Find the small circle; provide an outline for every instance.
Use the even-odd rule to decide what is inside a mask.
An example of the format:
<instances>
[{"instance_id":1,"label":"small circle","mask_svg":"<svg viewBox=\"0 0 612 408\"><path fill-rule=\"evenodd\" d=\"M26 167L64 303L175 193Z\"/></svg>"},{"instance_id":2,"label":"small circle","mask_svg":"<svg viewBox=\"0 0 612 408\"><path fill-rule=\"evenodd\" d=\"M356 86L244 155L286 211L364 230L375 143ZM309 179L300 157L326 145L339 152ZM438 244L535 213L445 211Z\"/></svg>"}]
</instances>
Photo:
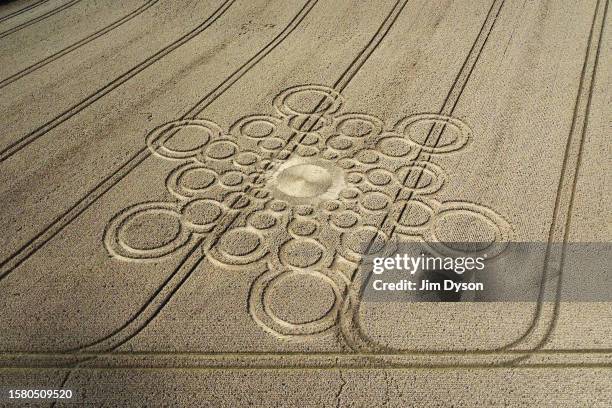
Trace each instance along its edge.
<instances>
[{"instance_id":1,"label":"small circle","mask_svg":"<svg viewBox=\"0 0 612 408\"><path fill-rule=\"evenodd\" d=\"M356 159L362 163L367 164L371 164L376 163L379 159L379 154L375 151L368 149L360 151L356 156Z\"/></svg>"},{"instance_id":2,"label":"small circle","mask_svg":"<svg viewBox=\"0 0 612 408\"><path fill-rule=\"evenodd\" d=\"M234 143L229 141L217 141L210 144L206 150L206 156L210 158L220 160L228 158L236 153L237 149Z\"/></svg>"},{"instance_id":3,"label":"small circle","mask_svg":"<svg viewBox=\"0 0 612 408\"><path fill-rule=\"evenodd\" d=\"M249 152L245 152L243 153L239 153L234 159L235 163L242 166L247 166L255 164L259 159L259 157L257 154Z\"/></svg>"},{"instance_id":4,"label":"small circle","mask_svg":"<svg viewBox=\"0 0 612 408\"><path fill-rule=\"evenodd\" d=\"M267 289L265 297L266 304L271 314L281 320L290 324L299 325L317 321L329 314L336 302L336 295L332 286L325 280L321 279L317 276L304 273L288 273L280 275L272 281Z\"/></svg>"},{"instance_id":5,"label":"small circle","mask_svg":"<svg viewBox=\"0 0 612 408\"><path fill-rule=\"evenodd\" d=\"M328 140L328 145L334 149L339 150L344 150L348 149L352 147L353 143L350 138L344 136L340 136L338 135L333 137Z\"/></svg>"},{"instance_id":6,"label":"small circle","mask_svg":"<svg viewBox=\"0 0 612 408\"><path fill-rule=\"evenodd\" d=\"M252 214L248 219L248 224L257 229L268 229L274 226L277 221L275 217L268 213L264 212L258 212Z\"/></svg>"},{"instance_id":7,"label":"small circle","mask_svg":"<svg viewBox=\"0 0 612 408\"><path fill-rule=\"evenodd\" d=\"M346 199L354 199L359 195L359 191L355 189L345 189L340 192L340 196Z\"/></svg>"},{"instance_id":8,"label":"small circle","mask_svg":"<svg viewBox=\"0 0 612 408\"><path fill-rule=\"evenodd\" d=\"M342 159L337 162L337 164L338 166L344 169L349 169L354 167L355 166L355 162L353 160L349 159Z\"/></svg>"},{"instance_id":9,"label":"small circle","mask_svg":"<svg viewBox=\"0 0 612 408\"><path fill-rule=\"evenodd\" d=\"M195 230L207 227L219 218L223 212L220 203L207 199L203 199L199 200L195 200L189 203L183 208L182 212L185 224Z\"/></svg>"},{"instance_id":10,"label":"small circle","mask_svg":"<svg viewBox=\"0 0 612 408\"><path fill-rule=\"evenodd\" d=\"M372 116L360 114L353 114L349 113L338 118L338 123L335 129L344 135L351 137L360 138L369 135L378 134L382 130L383 124L381 120Z\"/></svg>"},{"instance_id":11,"label":"small circle","mask_svg":"<svg viewBox=\"0 0 612 408\"><path fill-rule=\"evenodd\" d=\"M403 138L394 136L390 136L380 140L377 144L377 148L384 154L391 157L404 157L411 151L411 147L410 143Z\"/></svg>"},{"instance_id":12,"label":"small circle","mask_svg":"<svg viewBox=\"0 0 612 408\"><path fill-rule=\"evenodd\" d=\"M325 169L319 166L308 164L298 164L290 167L282 171L277 178L277 189L290 196L304 198L308 198L318 196L326 192L332 186L333 182L331 174Z\"/></svg>"},{"instance_id":13,"label":"small circle","mask_svg":"<svg viewBox=\"0 0 612 408\"><path fill-rule=\"evenodd\" d=\"M235 171L231 171L224 173L220 178L220 182L226 186L233 187L234 187L241 184L244 180L244 176L242 173Z\"/></svg>"},{"instance_id":14,"label":"small circle","mask_svg":"<svg viewBox=\"0 0 612 408\"><path fill-rule=\"evenodd\" d=\"M256 186L260 186L263 185L264 178L263 175L257 172L253 172L255 173L251 173L246 176L246 180Z\"/></svg>"},{"instance_id":15,"label":"small circle","mask_svg":"<svg viewBox=\"0 0 612 408\"><path fill-rule=\"evenodd\" d=\"M309 146L297 146L296 151L297 155L303 157L311 157L317 154L319 151L317 148Z\"/></svg>"},{"instance_id":16,"label":"small circle","mask_svg":"<svg viewBox=\"0 0 612 408\"><path fill-rule=\"evenodd\" d=\"M230 131L231 134L254 139L261 139L269 136L273 134L277 127L277 124L281 122L278 118L266 115L250 115L240 119L231 126Z\"/></svg>"},{"instance_id":17,"label":"small circle","mask_svg":"<svg viewBox=\"0 0 612 408\"><path fill-rule=\"evenodd\" d=\"M346 175L345 178L346 181L353 184L357 184L363 181L363 175L359 173L355 172L353 172Z\"/></svg>"},{"instance_id":18,"label":"small circle","mask_svg":"<svg viewBox=\"0 0 612 408\"><path fill-rule=\"evenodd\" d=\"M277 212L281 212L285 210L287 207L287 203L283 201L279 200L275 200L270 203L269 208L273 211Z\"/></svg>"},{"instance_id":19,"label":"small circle","mask_svg":"<svg viewBox=\"0 0 612 408\"><path fill-rule=\"evenodd\" d=\"M253 196L256 198L261 199L265 199L270 196L270 192L266 190L253 190Z\"/></svg>"},{"instance_id":20,"label":"small circle","mask_svg":"<svg viewBox=\"0 0 612 408\"><path fill-rule=\"evenodd\" d=\"M300 140L300 144L304 145L309 146L315 145L319 140L319 138L317 134L312 133L308 133L304 135L304 137Z\"/></svg>"},{"instance_id":21,"label":"small circle","mask_svg":"<svg viewBox=\"0 0 612 408\"><path fill-rule=\"evenodd\" d=\"M224 252L232 256L240 257L249 255L257 249L261 243L259 236L253 232L240 227L229 231L222 236L219 242L219 248Z\"/></svg>"},{"instance_id":22,"label":"small circle","mask_svg":"<svg viewBox=\"0 0 612 408\"><path fill-rule=\"evenodd\" d=\"M296 213L299 215L303 216L307 216L312 214L314 210L311 206L307 205L300 205L295 208Z\"/></svg>"},{"instance_id":23,"label":"small circle","mask_svg":"<svg viewBox=\"0 0 612 408\"><path fill-rule=\"evenodd\" d=\"M268 170L272 163L271 160L267 159L261 159L257 164L257 168L261 170Z\"/></svg>"},{"instance_id":24,"label":"small circle","mask_svg":"<svg viewBox=\"0 0 612 408\"><path fill-rule=\"evenodd\" d=\"M177 180L176 182L180 188L193 193L206 190L209 187L216 181L216 174L210 170L200 167L196 167L194 168L190 168L184 171L177 176Z\"/></svg>"},{"instance_id":25,"label":"small circle","mask_svg":"<svg viewBox=\"0 0 612 408\"><path fill-rule=\"evenodd\" d=\"M322 157L325 159L329 160L333 160L339 157L338 153L337 153L332 150L325 150L323 153Z\"/></svg>"},{"instance_id":26,"label":"small circle","mask_svg":"<svg viewBox=\"0 0 612 408\"><path fill-rule=\"evenodd\" d=\"M279 160L284 160L288 159L291 155L291 152L286 150L280 151L282 152L277 153L276 158Z\"/></svg>"},{"instance_id":27,"label":"small circle","mask_svg":"<svg viewBox=\"0 0 612 408\"><path fill-rule=\"evenodd\" d=\"M289 228L292 233L299 236L309 236L315 233L317 229L317 223L313 221L305 220L298 221L294 221L291 223Z\"/></svg>"},{"instance_id":28,"label":"small circle","mask_svg":"<svg viewBox=\"0 0 612 408\"><path fill-rule=\"evenodd\" d=\"M389 204L389 198L385 194L378 192L368 192L363 195L360 200L361 205L365 208L372 211L379 211L385 209Z\"/></svg>"},{"instance_id":29,"label":"small circle","mask_svg":"<svg viewBox=\"0 0 612 408\"><path fill-rule=\"evenodd\" d=\"M258 145L262 148L270 151L274 151L279 149L283 147L284 143L282 139L274 137L270 137L270 138L263 139Z\"/></svg>"},{"instance_id":30,"label":"small circle","mask_svg":"<svg viewBox=\"0 0 612 408\"><path fill-rule=\"evenodd\" d=\"M279 256L285 265L300 268L307 268L319 262L323 256L324 252L321 244L309 239L295 239L285 243L279 251Z\"/></svg>"},{"instance_id":31,"label":"small circle","mask_svg":"<svg viewBox=\"0 0 612 408\"><path fill-rule=\"evenodd\" d=\"M350 228L354 226L358 223L359 219L358 215L354 211L346 210L335 214L330 218L333 224L340 228Z\"/></svg>"},{"instance_id":32,"label":"small circle","mask_svg":"<svg viewBox=\"0 0 612 408\"><path fill-rule=\"evenodd\" d=\"M260 120L254 120L245 124L241 129L243 135L253 138L263 138L269 136L274 132L275 128L274 124L265 120L258 119Z\"/></svg>"},{"instance_id":33,"label":"small circle","mask_svg":"<svg viewBox=\"0 0 612 408\"><path fill-rule=\"evenodd\" d=\"M392 173L386 170L380 169L374 169L367 172L367 177L370 182L375 185L380 186L388 185L392 181L393 177Z\"/></svg>"},{"instance_id":34,"label":"small circle","mask_svg":"<svg viewBox=\"0 0 612 408\"><path fill-rule=\"evenodd\" d=\"M357 137L362 137L368 134L372 131L372 127L369 123L362 120L356 119L351 119L343 122L338 126L338 130L343 134L348 136Z\"/></svg>"},{"instance_id":35,"label":"small circle","mask_svg":"<svg viewBox=\"0 0 612 408\"><path fill-rule=\"evenodd\" d=\"M323 201L319 206L324 210L327 211L334 211L340 208L340 204L338 201L334 200Z\"/></svg>"}]
</instances>

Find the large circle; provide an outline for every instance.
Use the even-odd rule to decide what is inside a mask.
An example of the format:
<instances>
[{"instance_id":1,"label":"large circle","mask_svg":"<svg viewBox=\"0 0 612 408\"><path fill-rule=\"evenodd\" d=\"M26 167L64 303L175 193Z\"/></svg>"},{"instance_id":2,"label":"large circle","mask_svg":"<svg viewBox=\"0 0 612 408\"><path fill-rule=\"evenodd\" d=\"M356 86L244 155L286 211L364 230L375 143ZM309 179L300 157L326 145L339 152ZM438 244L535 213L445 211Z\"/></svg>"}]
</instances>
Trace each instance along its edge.
<instances>
[{"instance_id":1,"label":"large circle","mask_svg":"<svg viewBox=\"0 0 612 408\"><path fill-rule=\"evenodd\" d=\"M445 181L445 175L442 169L438 166L428 162L413 162L412 164L401 168L396 172L396 176L403 190L417 193L425 195L433 193L441 189Z\"/></svg>"},{"instance_id":2,"label":"large circle","mask_svg":"<svg viewBox=\"0 0 612 408\"><path fill-rule=\"evenodd\" d=\"M186 119L167 123L155 129L147 135L146 142L149 149L152 153L161 157L169 159L183 159L195 157L210 141L220 137L222 130L217 124L206 120L192 119Z\"/></svg>"},{"instance_id":3,"label":"large circle","mask_svg":"<svg viewBox=\"0 0 612 408\"><path fill-rule=\"evenodd\" d=\"M138 204L119 213L111 220L105 232L104 242L107 249L111 255L128 260L156 260L173 252L189 241L190 233L181 224L180 215L175 209L172 203L153 202Z\"/></svg>"},{"instance_id":4,"label":"large circle","mask_svg":"<svg viewBox=\"0 0 612 408\"><path fill-rule=\"evenodd\" d=\"M169 150L181 154L188 154L191 152L199 151L201 149L210 141L210 137L208 133L202 132L202 128L197 126L186 126L177 129L164 143L164 147Z\"/></svg>"},{"instance_id":5,"label":"large circle","mask_svg":"<svg viewBox=\"0 0 612 408\"><path fill-rule=\"evenodd\" d=\"M261 139L272 135L275 131L280 120L276 117L264 115L250 115L242 118L232 125L230 131L232 134L255 139Z\"/></svg>"},{"instance_id":6,"label":"large circle","mask_svg":"<svg viewBox=\"0 0 612 408\"><path fill-rule=\"evenodd\" d=\"M254 320L258 324L266 331L278 338L289 340L308 340L327 331L335 325L342 295L337 282L324 272L310 270L268 270L261 275L253 282L249 295L249 313Z\"/></svg>"},{"instance_id":7,"label":"large circle","mask_svg":"<svg viewBox=\"0 0 612 408\"><path fill-rule=\"evenodd\" d=\"M451 248L458 251L474 252L481 251L487 248L496 241L498 235L497 228L490 220L481 214L463 209L448 209L437 214L432 226L433 232L438 241Z\"/></svg>"},{"instance_id":8,"label":"large circle","mask_svg":"<svg viewBox=\"0 0 612 408\"><path fill-rule=\"evenodd\" d=\"M333 287L325 280L314 274L289 272L279 276L271 281L265 293L264 302L270 314L280 320L290 324L300 325L317 321L321 319L331 311L336 301L336 295Z\"/></svg>"},{"instance_id":9,"label":"large circle","mask_svg":"<svg viewBox=\"0 0 612 408\"><path fill-rule=\"evenodd\" d=\"M203 195L217 180L217 174L213 171L196 163L188 163L175 169L169 176L166 183L169 191L179 198L184 199Z\"/></svg>"},{"instance_id":10,"label":"large circle","mask_svg":"<svg viewBox=\"0 0 612 408\"><path fill-rule=\"evenodd\" d=\"M121 244L131 249L138 251L150 251L162 247L167 246L177 238L181 230L180 220L172 213L161 211L152 210L139 213L134 215L119 231L118 237Z\"/></svg>"},{"instance_id":11,"label":"large circle","mask_svg":"<svg viewBox=\"0 0 612 408\"><path fill-rule=\"evenodd\" d=\"M342 104L342 100L340 94L333 89L325 86L317 85L303 85L289 88L284 91L275 98L274 105L279 112L285 116L298 116L315 114L317 115L333 113L339 109Z\"/></svg>"},{"instance_id":12,"label":"large circle","mask_svg":"<svg viewBox=\"0 0 612 408\"><path fill-rule=\"evenodd\" d=\"M336 130L342 134L349 137L358 138L375 135L381 132L383 127L383 124L381 120L373 116L362 114L350 113L337 117Z\"/></svg>"},{"instance_id":13,"label":"large circle","mask_svg":"<svg viewBox=\"0 0 612 408\"><path fill-rule=\"evenodd\" d=\"M396 126L397 131L404 135L405 138L425 152L433 154L440 154L447 153L461 149L468 142L471 137L471 131L467 124L456 118L439 114L420 114L407 117L399 121ZM445 131L453 132L454 136L451 141L445 140ZM430 146L431 141L435 142L435 146Z\"/></svg>"},{"instance_id":14,"label":"large circle","mask_svg":"<svg viewBox=\"0 0 612 408\"><path fill-rule=\"evenodd\" d=\"M463 256L467 253L476 254L486 254L489 259L496 256L504 250L512 234L512 229L509 223L498 214L489 208L469 202L459 201L449 201L441 204L437 210L431 226L424 235L425 241L436 250L444 255Z\"/></svg>"}]
</instances>

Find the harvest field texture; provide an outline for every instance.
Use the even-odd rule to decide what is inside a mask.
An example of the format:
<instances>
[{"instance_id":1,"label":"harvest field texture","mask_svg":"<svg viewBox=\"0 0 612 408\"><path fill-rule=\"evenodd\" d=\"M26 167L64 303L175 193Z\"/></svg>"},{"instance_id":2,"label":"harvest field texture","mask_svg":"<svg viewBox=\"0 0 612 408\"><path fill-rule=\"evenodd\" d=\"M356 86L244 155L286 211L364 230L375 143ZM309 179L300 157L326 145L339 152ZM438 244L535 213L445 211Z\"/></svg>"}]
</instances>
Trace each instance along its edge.
<instances>
[{"instance_id":1,"label":"harvest field texture","mask_svg":"<svg viewBox=\"0 0 612 408\"><path fill-rule=\"evenodd\" d=\"M18 0L0 2L0 316L0 389L72 389L72 399L27 401L45 406L341 406L494 406L609 407L612 400L612 298L584 299L573 294L612 289L610 266L612 171L612 38L608 0L114 0ZM420 244L428 254L450 258L462 252L483 260L487 274L481 286L464 280L450 300L433 292L427 299L367 298L362 287L377 276L371 258L390 254L405 243ZM574 263L570 249L583 244L601 248L608 255L593 255L595 267ZM519 259L507 243L533 243L541 249ZM0 406L16 403L1 395Z\"/></svg>"}]
</instances>

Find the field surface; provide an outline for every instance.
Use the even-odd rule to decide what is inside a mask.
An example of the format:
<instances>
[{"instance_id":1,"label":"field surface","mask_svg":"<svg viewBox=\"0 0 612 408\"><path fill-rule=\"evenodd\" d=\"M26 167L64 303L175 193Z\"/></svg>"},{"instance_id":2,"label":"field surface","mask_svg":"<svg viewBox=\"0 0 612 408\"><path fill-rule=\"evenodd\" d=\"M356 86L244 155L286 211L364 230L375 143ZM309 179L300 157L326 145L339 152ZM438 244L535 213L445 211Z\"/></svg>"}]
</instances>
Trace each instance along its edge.
<instances>
[{"instance_id":1,"label":"field surface","mask_svg":"<svg viewBox=\"0 0 612 408\"><path fill-rule=\"evenodd\" d=\"M612 274L610 270L612 171L612 38L608 0L126 0L13 0L0 3L0 321L0 389L70 389L75 393L73 401L98 406L475 406L610 406L612 387ZM470 252L490 257L489 287L475 299L461 292L455 302L367 300L360 290L372 275L367 260L399 242L417 243L433 253L450 257L471 241ZM609 251L587 268L566 254L579 243ZM506 242L536 243L538 252L513 264ZM603 292L608 298L574 299L578 287L582 293Z\"/></svg>"}]
</instances>

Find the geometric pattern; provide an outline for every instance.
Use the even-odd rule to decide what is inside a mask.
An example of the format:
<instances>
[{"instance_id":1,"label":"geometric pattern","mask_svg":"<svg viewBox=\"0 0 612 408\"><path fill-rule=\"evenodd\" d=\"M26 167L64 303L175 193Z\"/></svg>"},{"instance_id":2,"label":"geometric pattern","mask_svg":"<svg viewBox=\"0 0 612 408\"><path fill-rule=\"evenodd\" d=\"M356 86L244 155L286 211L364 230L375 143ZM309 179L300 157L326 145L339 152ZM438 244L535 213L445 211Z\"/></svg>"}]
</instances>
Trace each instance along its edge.
<instances>
[{"instance_id":1,"label":"geometric pattern","mask_svg":"<svg viewBox=\"0 0 612 408\"><path fill-rule=\"evenodd\" d=\"M464 149L473 135L468 126L458 119L438 114L421 114L405 117L391 127L372 115L342 111L343 99L334 89L319 85L304 85L287 88L274 99L275 115L256 114L241 118L226 131L212 121L199 119L173 121L153 130L145 140L154 156L179 163L166 178L166 186L175 201L139 203L120 212L110 221L105 232L105 246L112 256L121 261L154 261L181 250L196 238L204 238L203 254L209 261L235 271L261 264L264 271L252 284L248 302L249 314L264 330L280 339L302 341L328 332L342 324L350 326L359 288L354 284L357 267L364 257L382 250L391 237L408 237L419 240L434 254L452 256L459 252L451 243L472 240L488 244L473 250L475 255L483 253L490 244L508 242L512 232L510 225L492 209L467 201L438 201L434 194L444 187L447 175L439 165L416 159L424 151L434 158ZM425 143L427 132L442 127L444 136L433 148ZM296 306L296 314L282 306L301 300L313 303L305 307ZM360 348L349 333L342 331L348 344ZM295 290L311 291L314 296L293 296Z\"/></svg>"}]
</instances>

